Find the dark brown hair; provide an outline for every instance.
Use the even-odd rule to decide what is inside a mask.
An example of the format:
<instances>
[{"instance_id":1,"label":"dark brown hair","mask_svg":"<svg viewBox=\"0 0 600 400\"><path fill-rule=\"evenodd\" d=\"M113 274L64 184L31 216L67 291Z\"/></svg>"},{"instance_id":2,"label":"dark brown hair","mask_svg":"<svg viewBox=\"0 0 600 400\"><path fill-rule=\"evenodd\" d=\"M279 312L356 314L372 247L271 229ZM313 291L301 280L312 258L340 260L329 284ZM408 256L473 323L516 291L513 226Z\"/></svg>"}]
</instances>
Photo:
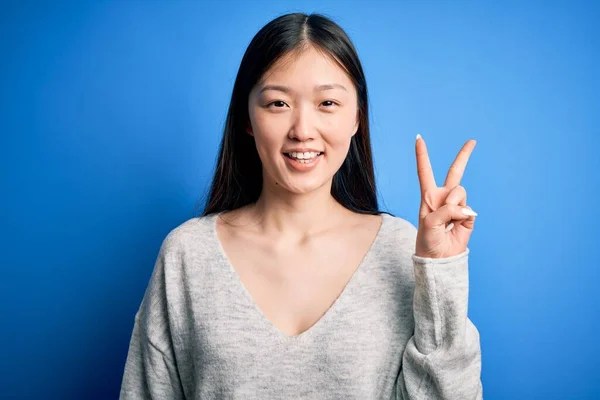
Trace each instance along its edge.
<instances>
[{"instance_id":1,"label":"dark brown hair","mask_svg":"<svg viewBox=\"0 0 600 400\"><path fill-rule=\"evenodd\" d=\"M330 19L320 14L293 13L280 16L268 23L254 36L244 55L234 85L215 171L203 216L217 212L233 210L257 201L262 189L262 166L253 138L245 129L249 126L248 103L249 95L253 87L270 67L282 57L291 52L301 50L304 46L311 45L334 58L346 71L356 87L359 112L359 129L352 138L348 153L342 165L333 178L331 194L341 205L355 212L366 214L379 214L370 139L368 108L368 96L365 76L357 52L350 39L341 27Z\"/></svg>"}]
</instances>

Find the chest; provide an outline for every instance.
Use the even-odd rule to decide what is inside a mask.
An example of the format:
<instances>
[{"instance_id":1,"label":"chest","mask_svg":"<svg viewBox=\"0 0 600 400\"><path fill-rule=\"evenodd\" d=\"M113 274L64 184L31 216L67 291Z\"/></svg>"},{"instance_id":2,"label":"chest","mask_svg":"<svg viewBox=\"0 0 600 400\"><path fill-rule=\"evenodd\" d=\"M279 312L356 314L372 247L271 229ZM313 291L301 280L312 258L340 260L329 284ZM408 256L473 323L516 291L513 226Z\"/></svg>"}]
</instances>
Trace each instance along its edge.
<instances>
[{"instance_id":1,"label":"chest","mask_svg":"<svg viewBox=\"0 0 600 400\"><path fill-rule=\"evenodd\" d=\"M224 261L215 264L214 268L201 268L190 263L190 271L205 271L200 275L190 274L189 282L203 283L190 286L188 309L177 310L178 314L187 316L180 335L178 359L187 360L186 365L195 365L194 375L199 386L206 382L212 382L222 388L238 386L253 393L269 385L280 388L286 388L295 393L311 388L318 388L314 398L327 389L336 390L356 385L348 394L340 392L335 398L351 398L362 390L360 398L382 398L379 392L371 392L374 381L392 387L398 372L404 348L413 331L411 299L414 292L402 272L407 266L370 256L343 289L343 296L332 305L316 301L320 290L310 286L324 287L314 274L296 274L297 280L290 281L292 274L263 272L274 277L264 278L263 286L250 286L261 274L249 274L250 278L244 281L250 290L246 293L241 285L242 281ZM261 314L250 296L251 292L256 299L265 299ZM313 322L306 310L320 307L323 315L313 314ZM264 286L270 295L262 296L259 292ZM256 268L253 264L241 263L249 269ZM315 294L313 299L299 288ZM264 398L273 397L265 392Z\"/></svg>"},{"instance_id":2,"label":"chest","mask_svg":"<svg viewBox=\"0 0 600 400\"><path fill-rule=\"evenodd\" d=\"M249 239L232 236L222 241L222 245L243 289L247 291L251 300L264 318L283 334L291 336L299 335L314 326L329 310L348 285L368 252L375 238L376 229L344 235L338 235L336 239L324 239L293 248L279 248L268 241L254 240L252 246L248 245Z\"/></svg>"}]
</instances>

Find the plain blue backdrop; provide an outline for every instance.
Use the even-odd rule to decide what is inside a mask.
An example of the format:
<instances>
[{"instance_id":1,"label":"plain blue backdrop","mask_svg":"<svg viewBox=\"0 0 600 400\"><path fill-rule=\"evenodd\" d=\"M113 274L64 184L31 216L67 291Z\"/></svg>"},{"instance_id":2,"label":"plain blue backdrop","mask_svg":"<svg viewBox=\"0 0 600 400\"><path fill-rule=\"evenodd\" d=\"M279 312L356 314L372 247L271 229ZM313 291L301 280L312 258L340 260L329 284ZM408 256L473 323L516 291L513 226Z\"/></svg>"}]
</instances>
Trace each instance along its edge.
<instances>
[{"instance_id":1,"label":"plain blue backdrop","mask_svg":"<svg viewBox=\"0 0 600 400\"><path fill-rule=\"evenodd\" d=\"M420 198L414 154L415 135L420 132L427 142L438 184L442 185L448 168L466 139L478 140L462 182L468 193L468 204L479 213L471 240L469 316L481 333L484 399L600 399L599 290L598 232L600 85L600 9L597 2L387 1L326 2L322 1L201 1L3 2L0 8L0 116L1 130L2 274L0 279L2 352L0 397L4 399L117 399L134 319L163 239L171 229L195 215L210 182L235 75L245 48L258 29L277 16L290 11L321 12L333 18L349 33L362 59L369 87L374 156L381 207L416 224Z\"/></svg>"}]
</instances>

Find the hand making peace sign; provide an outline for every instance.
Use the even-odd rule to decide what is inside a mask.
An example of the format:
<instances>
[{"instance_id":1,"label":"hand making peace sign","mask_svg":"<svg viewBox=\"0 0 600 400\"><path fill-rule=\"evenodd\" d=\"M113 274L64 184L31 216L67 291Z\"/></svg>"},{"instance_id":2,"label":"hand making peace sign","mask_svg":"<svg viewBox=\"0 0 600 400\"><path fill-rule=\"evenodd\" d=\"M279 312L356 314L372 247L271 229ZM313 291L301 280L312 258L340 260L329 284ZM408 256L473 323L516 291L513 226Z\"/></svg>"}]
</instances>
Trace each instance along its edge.
<instances>
[{"instance_id":1,"label":"hand making peace sign","mask_svg":"<svg viewBox=\"0 0 600 400\"><path fill-rule=\"evenodd\" d=\"M476 140L469 140L464 145L450 168L443 186L437 187L425 143L421 137L417 134L416 147L417 170L421 192L421 202L415 252L417 256L432 258L445 258L460 254L466 250L469 238L473 230L476 215L466 203L467 199L467 193L460 183L469 158L476 144ZM461 210L466 210L466 215Z\"/></svg>"}]
</instances>

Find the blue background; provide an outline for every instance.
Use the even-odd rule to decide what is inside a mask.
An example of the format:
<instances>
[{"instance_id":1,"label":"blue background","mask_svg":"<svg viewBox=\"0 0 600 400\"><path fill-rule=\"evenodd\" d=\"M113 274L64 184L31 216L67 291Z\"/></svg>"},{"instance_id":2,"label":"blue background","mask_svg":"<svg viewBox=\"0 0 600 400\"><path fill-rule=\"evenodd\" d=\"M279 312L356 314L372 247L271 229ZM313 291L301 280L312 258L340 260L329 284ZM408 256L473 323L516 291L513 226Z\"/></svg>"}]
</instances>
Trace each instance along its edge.
<instances>
[{"instance_id":1,"label":"blue background","mask_svg":"<svg viewBox=\"0 0 600 400\"><path fill-rule=\"evenodd\" d=\"M117 398L134 320L163 238L180 223L196 215L211 178L234 78L245 48L255 33L272 18L289 11L320 12L334 18L352 36L363 62L371 95L372 131L380 206L416 224L420 197L414 155L414 136L420 132L427 142L438 185L442 185L448 168L466 139L478 140L462 182L468 192L468 204L479 213L471 241L469 315L481 333L484 399L600 399L599 291L598 230L600 86L599 77L600 8L597 2L559 2L425 1L405 2L243 1L205 2L129 1L34 3L17 1L0 5L0 83L2 243L3 270L0 285L3 348L0 393L1 398L80 399Z\"/></svg>"}]
</instances>

